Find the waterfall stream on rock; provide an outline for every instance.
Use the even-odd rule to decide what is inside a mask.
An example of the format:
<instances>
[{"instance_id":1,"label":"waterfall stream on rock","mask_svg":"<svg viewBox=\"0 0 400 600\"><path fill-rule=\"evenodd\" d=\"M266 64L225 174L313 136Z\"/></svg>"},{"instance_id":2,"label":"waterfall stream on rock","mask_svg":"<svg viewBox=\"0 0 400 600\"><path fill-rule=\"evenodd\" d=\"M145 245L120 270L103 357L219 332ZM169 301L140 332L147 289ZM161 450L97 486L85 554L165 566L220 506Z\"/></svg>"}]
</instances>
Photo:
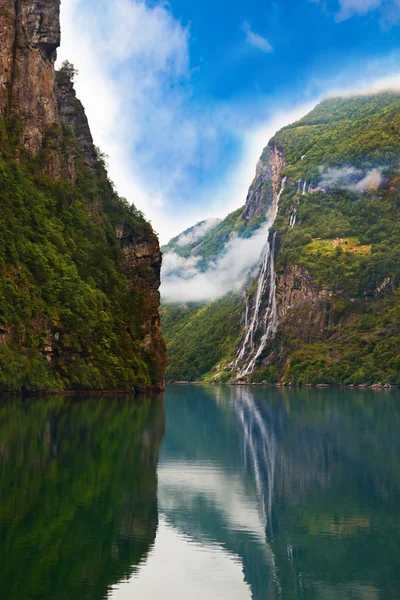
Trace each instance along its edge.
<instances>
[{"instance_id":1,"label":"waterfall stream on rock","mask_svg":"<svg viewBox=\"0 0 400 600\"><path fill-rule=\"evenodd\" d=\"M246 319L246 334L233 367L237 367L244 362L238 375L238 378L242 378L252 373L258 360L265 348L268 340L272 338L276 332L278 324L278 320L276 296L275 255L277 234L275 231L271 244L268 240L263 250L261 267L260 269L254 307L251 313L251 318L249 323L249 307L247 298ZM275 219L281 196L285 188L286 181L286 177L282 179L280 191L278 195L273 220ZM254 339L255 333L261 331L261 339L257 345ZM268 297L266 309L263 308L265 304L264 299Z\"/></svg>"}]
</instances>

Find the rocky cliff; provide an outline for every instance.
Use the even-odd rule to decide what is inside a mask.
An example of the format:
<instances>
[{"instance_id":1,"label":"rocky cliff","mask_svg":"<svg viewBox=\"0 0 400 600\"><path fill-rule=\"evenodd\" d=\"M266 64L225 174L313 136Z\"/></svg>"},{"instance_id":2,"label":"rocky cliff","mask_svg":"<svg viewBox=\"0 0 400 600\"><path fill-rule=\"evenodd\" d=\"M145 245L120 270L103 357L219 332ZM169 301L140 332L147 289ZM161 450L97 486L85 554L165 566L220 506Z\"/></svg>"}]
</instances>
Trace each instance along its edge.
<instances>
[{"instance_id":1,"label":"rocky cliff","mask_svg":"<svg viewBox=\"0 0 400 600\"><path fill-rule=\"evenodd\" d=\"M2 114L18 117L22 123L21 140L23 147L36 156L41 149L49 125L61 123L55 99L54 88L56 50L60 43L60 22L59 18L60 0L2 0L0 10L0 80L1 84L0 107Z\"/></svg>"},{"instance_id":2,"label":"rocky cliff","mask_svg":"<svg viewBox=\"0 0 400 600\"><path fill-rule=\"evenodd\" d=\"M108 178L104 163L94 145L87 118L73 87L74 68L67 63L57 74L55 70L56 51L60 43L60 0L0 0L0 77L1 165L3 215L0 224L3 246L1 259L0 320L1 327L0 366L0 389L140 389L163 386L166 355L158 315L161 256L157 237L140 212L119 198Z\"/></svg>"},{"instance_id":3,"label":"rocky cliff","mask_svg":"<svg viewBox=\"0 0 400 600\"><path fill-rule=\"evenodd\" d=\"M255 217L265 216L269 219L274 219L276 214L278 197L281 183L281 174L285 166L285 161L283 152L276 146L267 147L263 153L257 164L255 178L249 190L242 216L243 219L249 220Z\"/></svg>"}]
</instances>

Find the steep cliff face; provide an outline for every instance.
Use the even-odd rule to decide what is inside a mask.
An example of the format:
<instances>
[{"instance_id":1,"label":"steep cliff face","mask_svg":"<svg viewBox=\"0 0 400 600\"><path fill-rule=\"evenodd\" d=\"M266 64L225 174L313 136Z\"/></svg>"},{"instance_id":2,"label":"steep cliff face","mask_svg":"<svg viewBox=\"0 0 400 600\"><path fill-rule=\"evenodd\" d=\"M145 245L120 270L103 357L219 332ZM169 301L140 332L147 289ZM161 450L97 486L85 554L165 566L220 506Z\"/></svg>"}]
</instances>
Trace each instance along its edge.
<instances>
[{"instance_id":1,"label":"steep cliff face","mask_svg":"<svg viewBox=\"0 0 400 600\"><path fill-rule=\"evenodd\" d=\"M159 311L160 299L159 291L161 275L162 256L157 236L141 232L137 232L124 220L116 230L121 246L123 258L122 266L129 283L129 287L133 289L143 296L144 300L141 305L140 316L142 335L142 347L152 358L156 375L157 386L162 388L165 372L167 355L165 342L162 334Z\"/></svg>"},{"instance_id":2,"label":"steep cliff face","mask_svg":"<svg viewBox=\"0 0 400 600\"><path fill-rule=\"evenodd\" d=\"M284 272L277 275L276 293L278 310L278 319L281 326L296 333L299 339L307 343L324 338L327 331L334 323L334 302L337 292L316 285L309 273L295 264L291 264Z\"/></svg>"},{"instance_id":3,"label":"steep cliff face","mask_svg":"<svg viewBox=\"0 0 400 600\"><path fill-rule=\"evenodd\" d=\"M85 113L83 105L77 98L73 83L70 76L66 70L60 70L56 72L55 85L55 93L58 110L62 123L66 126L71 128L78 143L83 158L89 167L94 168L97 162L97 156L88 120Z\"/></svg>"},{"instance_id":4,"label":"steep cliff face","mask_svg":"<svg viewBox=\"0 0 400 600\"><path fill-rule=\"evenodd\" d=\"M107 175L104 163L95 148L85 112L75 93L70 64L55 73L56 50L60 43L60 0L0 0L0 117L1 123L0 164L2 214L0 221L2 245L0 261L0 390L75 389L146 389L163 387L166 353L161 333L158 314L161 255L157 237L141 213L118 197Z\"/></svg>"},{"instance_id":5,"label":"steep cliff face","mask_svg":"<svg viewBox=\"0 0 400 600\"><path fill-rule=\"evenodd\" d=\"M21 121L21 145L36 156L41 149L44 138L49 126L60 122L54 91L54 65L57 49L60 43L60 22L59 18L60 0L2 0L0 18L0 72L1 92L0 107L2 114L19 117Z\"/></svg>"},{"instance_id":6,"label":"steep cliff face","mask_svg":"<svg viewBox=\"0 0 400 600\"><path fill-rule=\"evenodd\" d=\"M255 178L249 190L242 218L248 220L266 215L268 219L274 219L276 214L276 207L281 181L281 174L285 166L285 161L283 153L275 144L267 147L257 164Z\"/></svg>"}]
</instances>

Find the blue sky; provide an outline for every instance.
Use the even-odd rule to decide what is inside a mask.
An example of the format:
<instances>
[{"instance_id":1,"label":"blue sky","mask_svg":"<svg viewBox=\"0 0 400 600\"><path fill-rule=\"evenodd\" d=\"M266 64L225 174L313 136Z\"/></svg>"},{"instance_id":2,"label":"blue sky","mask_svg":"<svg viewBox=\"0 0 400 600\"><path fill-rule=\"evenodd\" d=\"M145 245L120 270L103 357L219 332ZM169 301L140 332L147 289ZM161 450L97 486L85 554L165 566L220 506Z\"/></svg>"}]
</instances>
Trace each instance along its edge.
<instances>
[{"instance_id":1,"label":"blue sky","mask_svg":"<svg viewBox=\"0 0 400 600\"><path fill-rule=\"evenodd\" d=\"M361 91L400 87L399 57L400 53L400 0L232 0L172 0L168 3L131 0L62 0L62 44L58 59L69 58L81 72L77 80L78 94L86 106L95 141L109 156L110 174L120 192L145 212L164 241L203 218L222 217L244 203L258 156L276 129L298 118L324 96L337 91Z\"/></svg>"}]
</instances>

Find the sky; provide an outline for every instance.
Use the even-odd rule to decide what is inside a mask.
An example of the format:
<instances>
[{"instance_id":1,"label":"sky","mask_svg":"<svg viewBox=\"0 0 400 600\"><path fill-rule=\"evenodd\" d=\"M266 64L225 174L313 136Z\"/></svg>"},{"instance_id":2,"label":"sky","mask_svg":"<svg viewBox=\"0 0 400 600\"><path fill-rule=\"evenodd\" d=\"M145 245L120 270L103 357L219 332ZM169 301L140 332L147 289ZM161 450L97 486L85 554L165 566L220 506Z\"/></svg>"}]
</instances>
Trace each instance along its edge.
<instances>
[{"instance_id":1,"label":"sky","mask_svg":"<svg viewBox=\"0 0 400 600\"><path fill-rule=\"evenodd\" d=\"M199 221L210 218L221 218L244 204L258 158L275 131L301 117L326 95L400 87L400 0L230 0L172 0L168 2L128 0L61 0L62 42L57 61L70 60L80 72L76 80L77 93L85 106L95 142L108 156L109 173L119 193L145 213L163 243Z\"/></svg>"}]
</instances>

